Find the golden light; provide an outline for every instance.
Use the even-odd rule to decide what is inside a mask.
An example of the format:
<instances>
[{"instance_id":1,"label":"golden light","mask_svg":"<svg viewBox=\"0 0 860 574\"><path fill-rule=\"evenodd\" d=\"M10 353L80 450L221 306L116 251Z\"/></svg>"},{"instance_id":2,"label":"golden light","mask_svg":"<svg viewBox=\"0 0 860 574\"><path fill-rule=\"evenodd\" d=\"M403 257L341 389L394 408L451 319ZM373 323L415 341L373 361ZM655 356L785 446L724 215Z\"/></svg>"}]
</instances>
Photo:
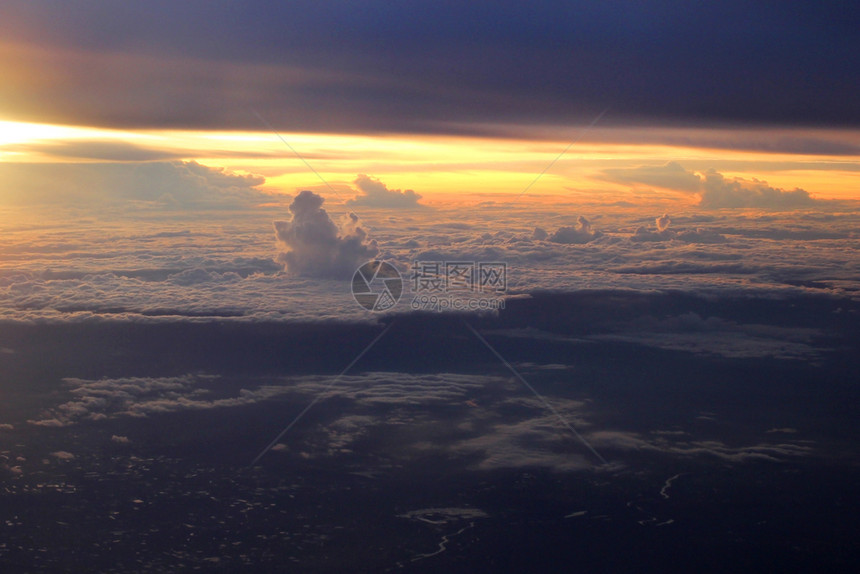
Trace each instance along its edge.
<instances>
[{"instance_id":1,"label":"golden light","mask_svg":"<svg viewBox=\"0 0 860 574\"><path fill-rule=\"evenodd\" d=\"M6 121L0 120L0 146L48 140L54 140L78 137L82 134L91 131L85 128L79 128L46 124L20 122Z\"/></svg>"},{"instance_id":2,"label":"golden light","mask_svg":"<svg viewBox=\"0 0 860 574\"><path fill-rule=\"evenodd\" d=\"M320 179L347 193L357 175L363 173L379 178L391 189L413 189L427 200L469 196L521 195L527 189L530 197L615 198L628 194L636 202L648 195L601 177L602 169L678 162L686 169L701 172L712 167L725 175L766 180L769 185L787 189L802 188L819 198L860 199L860 186L857 175L860 157L790 154L648 143L647 127L636 133L594 130L595 141L577 141L559 156L571 142L560 139L561 133L544 134L550 139L539 140L510 137L474 137L431 135L369 135L286 133L278 134L268 131L119 130L6 121L0 121L0 162L105 162L104 158L53 152L58 144L72 153L83 143L120 144L164 156L223 168L235 172L261 174L268 179L262 188L271 192L294 193L297 189L326 187ZM628 137L632 143L625 143L619 136ZM620 139L608 143L600 139Z\"/></svg>"}]
</instances>

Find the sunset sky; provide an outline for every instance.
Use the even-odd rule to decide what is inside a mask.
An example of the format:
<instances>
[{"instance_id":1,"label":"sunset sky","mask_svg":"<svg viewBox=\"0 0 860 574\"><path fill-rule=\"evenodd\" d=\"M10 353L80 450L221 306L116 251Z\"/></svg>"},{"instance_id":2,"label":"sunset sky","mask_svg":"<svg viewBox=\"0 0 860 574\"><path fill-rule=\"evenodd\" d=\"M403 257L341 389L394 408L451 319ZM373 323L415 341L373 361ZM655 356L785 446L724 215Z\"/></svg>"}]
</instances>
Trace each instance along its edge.
<instances>
[{"instance_id":1,"label":"sunset sky","mask_svg":"<svg viewBox=\"0 0 860 574\"><path fill-rule=\"evenodd\" d=\"M669 572L858 571L860 454L860 13L854 2L623 0L585 1L356 0L0 0L0 568L1 572L272 572L290 568L303 572Z\"/></svg>"},{"instance_id":2,"label":"sunset sky","mask_svg":"<svg viewBox=\"0 0 860 574\"><path fill-rule=\"evenodd\" d=\"M149 3L9 1L0 9L0 162L28 165L5 177L3 195L19 195L10 188L47 163L117 163L195 161L207 166L265 176L261 189L283 195L323 184L274 133L273 129L332 186L346 192L359 173L378 178L392 189L413 189L431 202L453 194L530 194L643 203L653 190L685 207L696 203L696 190L679 189L666 178L623 170L663 167L671 161L699 175L712 168L730 179L761 180L778 190L804 189L816 199L860 199L860 109L858 105L858 17L846 4L784 3L777 5L724 2L695 7L682 2L537 3L227 2ZM68 186L76 177L63 170L57 177ZM64 184L53 190L54 201L63 201Z\"/></svg>"},{"instance_id":3,"label":"sunset sky","mask_svg":"<svg viewBox=\"0 0 860 574\"><path fill-rule=\"evenodd\" d=\"M8 314L160 310L317 316L358 313L340 281L371 256L387 259L404 271L418 258L500 260L519 270L510 278L516 294L538 289L627 288L829 289L840 293L856 284L857 209L860 196L860 125L857 15L844 6L797 2L776 5L730 2L694 7L681 2L397 3L371 2L151 2L131 5L108 2L10 1L0 8L0 249ZM321 200L298 200L301 190L309 190Z\"/></svg>"}]
</instances>

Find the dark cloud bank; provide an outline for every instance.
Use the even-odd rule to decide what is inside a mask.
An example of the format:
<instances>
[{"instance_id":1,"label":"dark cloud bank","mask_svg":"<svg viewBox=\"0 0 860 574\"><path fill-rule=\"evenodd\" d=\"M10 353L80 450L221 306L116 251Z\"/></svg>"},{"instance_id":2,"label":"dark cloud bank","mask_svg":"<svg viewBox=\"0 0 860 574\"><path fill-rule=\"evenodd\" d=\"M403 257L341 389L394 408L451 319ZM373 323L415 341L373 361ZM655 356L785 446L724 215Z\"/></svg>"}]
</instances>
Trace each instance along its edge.
<instances>
[{"instance_id":1,"label":"dark cloud bank","mask_svg":"<svg viewBox=\"0 0 860 574\"><path fill-rule=\"evenodd\" d=\"M38 83L24 81L10 69L6 101L16 117L52 121L72 118L95 126L260 128L248 109L253 106L278 128L321 131L475 132L488 123L522 124L587 122L608 105L612 111L609 121L778 124L837 126L859 126L857 58L858 13L842 3L783 2L778 4L733 1L695 6L673 0L595 4L548 2L500 2L491 7L468 3L434 3L258 2L214 6L207 2L171 3L159 0L144 7L109 5L96 1L57 5L49 2L6 2L0 12L0 30L9 41L41 47L37 51L13 52L12 59L52 80L50 98Z\"/></svg>"}]
</instances>

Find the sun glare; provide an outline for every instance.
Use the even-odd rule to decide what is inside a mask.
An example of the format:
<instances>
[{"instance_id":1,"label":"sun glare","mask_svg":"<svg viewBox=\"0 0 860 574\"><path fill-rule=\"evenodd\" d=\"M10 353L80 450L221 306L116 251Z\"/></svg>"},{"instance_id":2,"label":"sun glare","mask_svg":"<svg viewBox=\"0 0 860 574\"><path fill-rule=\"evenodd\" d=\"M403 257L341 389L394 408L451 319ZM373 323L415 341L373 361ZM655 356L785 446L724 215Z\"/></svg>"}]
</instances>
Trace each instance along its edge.
<instances>
[{"instance_id":1,"label":"sun glare","mask_svg":"<svg viewBox=\"0 0 860 574\"><path fill-rule=\"evenodd\" d=\"M102 132L106 130L95 130L90 128L34 123L8 121L0 120L0 146L12 144L23 144L37 141L56 140L75 138L93 137L93 132Z\"/></svg>"}]
</instances>

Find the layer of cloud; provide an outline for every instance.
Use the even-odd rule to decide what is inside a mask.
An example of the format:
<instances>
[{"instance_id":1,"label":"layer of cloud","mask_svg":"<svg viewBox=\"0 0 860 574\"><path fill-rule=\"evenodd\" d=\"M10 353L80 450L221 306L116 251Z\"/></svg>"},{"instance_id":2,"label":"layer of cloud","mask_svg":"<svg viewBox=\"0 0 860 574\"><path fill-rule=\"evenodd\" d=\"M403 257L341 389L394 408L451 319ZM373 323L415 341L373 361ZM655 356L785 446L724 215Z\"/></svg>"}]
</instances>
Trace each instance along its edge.
<instances>
[{"instance_id":1,"label":"layer of cloud","mask_svg":"<svg viewBox=\"0 0 860 574\"><path fill-rule=\"evenodd\" d=\"M336 386L331 386L332 376L308 376L286 377L274 385L271 380L247 380L245 388L225 390L216 377L195 375L176 377L133 377L91 380L70 378L64 380L73 398L43 412L42 417L28 421L32 426L56 428L129 417L142 418L187 411L245 407L291 395L306 403L316 398L349 401L348 412L323 426L324 440L303 456L329 456L351 452L356 442L371 432L383 432L387 427L424 426L436 416L429 409L454 409L453 425L431 425L430 435L405 433L403 451L430 451L472 461L470 467L482 470L505 468L542 467L568 471L592 468L593 463L553 414L538 399L522 396L522 386L506 377L447 373L414 374L398 372L369 372L363 374L338 377ZM581 428L589 427L581 414L585 406L583 402L555 397L553 406L570 422ZM129 444L127 437L115 435L110 439L116 444ZM288 453L293 449L282 447L275 451Z\"/></svg>"},{"instance_id":2,"label":"layer of cloud","mask_svg":"<svg viewBox=\"0 0 860 574\"><path fill-rule=\"evenodd\" d=\"M581 244L588 243L601 236L602 234L599 230L595 230L589 221L583 216L579 216L577 226L562 226L546 238L549 242L564 244ZM537 229L533 235L535 237L542 235Z\"/></svg>"},{"instance_id":3,"label":"layer of cloud","mask_svg":"<svg viewBox=\"0 0 860 574\"><path fill-rule=\"evenodd\" d=\"M0 150L5 152L29 154L51 158L103 161L132 162L179 160L181 156L173 152L145 147L122 141L104 140L77 140L1 145Z\"/></svg>"},{"instance_id":4,"label":"layer of cloud","mask_svg":"<svg viewBox=\"0 0 860 574\"><path fill-rule=\"evenodd\" d=\"M629 239L634 242L658 242L663 241L676 240L688 243L700 243L704 244L713 243L723 243L727 241L727 238L721 234L707 228L682 229L678 230L669 229L672 221L668 214L664 214L655 219L656 231L643 226L639 227Z\"/></svg>"},{"instance_id":5,"label":"layer of cloud","mask_svg":"<svg viewBox=\"0 0 860 574\"><path fill-rule=\"evenodd\" d=\"M641 319L615 333L595 335L591 339L630 342L665 349L732 358L746 358L809 359L818 356L822 350L813 342L823 334L815 329L796 327L783 327L750 323L740 323L713 316L703 318L694 311L677 316L658 320L651 317Z\"/></svg>"},{"instance_id":6,"label":"layer of cloud","mask_svg":"<svg viewBox=\"0 0 860 574\"><path fill-rule=\"evenodd\" d=\"M337 398L349 400L362 407L395 407L440 405L465 402L468 397L490 385L500 385L506 381L497 377L466 375L455 373L414 374L391 372L371 372L339 377L337 387L331 387L331 376L306 376L285 378L280 384L250 380L250 388L224 390L216 388L217 376L187 375L176 377L131 377L90 380L77 378L63 379L73 398L41 413L41 418L28 420L31 425L49 427L66 427L86 421L96 421L125 417L144 418L153 414L247 406L285 395L295 394L310 397ZM333 432L340 433L357 429L359 419L350 419L333 426Z\"/></svg>"},{"instance_id":7,"label":"layer of cloud","mask_svg":"<svg viewBox=\"0 0 860 574\"><path fill-rule=\"evenodd\" d=\"M359 207L382 208L412 208L420 206L418 202L422 196L410 189L402 191L398 189L394 190L389 189L381 180L360 173L354 181L361 194L347 201L347 205Z\"/></svg>"},{"instance_id":8,"label":"layer of cloud","mask_svg":"<svg viewBox=\"0 0 860 574\"><path fill-rule=\"evenodd\" d=\"M411 211L392 220L390 213L364 212L360 228L372 230L380 251L374 256L394 262L406 278L414 261L506 262L508 296L544 290L615 289L668 289L725 294L796 295L812 290L840 295L859 289L860 262L845 255L854 247L860 214L822 203L805 212L672 211L669 225L659 232L655 219L660 210L645 218L641 209L613 208L593 209L602 235L581 248L534 238L536 225L554 230L565 227L581 206L496 210L439 208ZM6 210L7 231L0 252L0 313L6 320L160 320L217 317L246 321L320 320L329 318L374 320L352 299L348 281L356 266L344 264L340 281L284 272L285 262L275 260L279 249L266 222L275 219L261 209L236 213L184 211L181 218L153 217L124 219L121 225L105 226L101 218L80 218L79 212L60 209L44 212L37 221L24 207ZM405 281L405 294L394 310L408 310L412 282ZM335 237L342 237L355 221L349 218L344 226L335 225ZM373 243L365 238L364 246L372 252Z\"/></svg>"},{"instance_id":9,"label":"layer of cloud","mask_svg":"<svg viewBox=\"0 0 860 574\"><path fill-rule=\"evenodd\" d=\"M414 374L399 372L370 372L336 378L338 385L331 385L332 376L290 376L276 381L250 378L241 389L220 383L217 377L195 375L143 378L137 377L91 380L70 378L64 380L73 398L43 412L44 418L28 421L35 426L62 427L130 417L144 418L188 411L251 407L263 402L280 401L294 411L297 401L305 404L317 398L338 401L339 408L328 415L324 422L311 423L316 429L299 443L291 442L274 450L272 456L330 457L353 452L357 444L385 435L393 456L413 457L417 453L455 457L474 470L539 467L566 472L593 469L596 460L558 419L559 415L578 430L595 449L618 462L629 451L647 452L674 457L712 457L728 462L755 460L779 461L811 453L810 446L781 440L730 445L716 438L692 438L685 432L656 430L648 434L617 429L595 428L588 402L554 395L541 400L527 394L520 383L507 377L445 373ZM123 445L132 443L127 437L113 434L110 441ZM71 460L72 454L60 452L53 455L60 460ZM556 412L548 412L543 400L549 400Z\"/></svg>"},{"instance_id":10,"label":"layer of cloud","mask_svg":"<svg viewBox=\"0 0 860 574\"><path fill-rule=\"evenodd\" d=\"M602 175L606 180L634 186L650 186L682 192L695 193L699 195L699 205L704 208L744 208L789 209L813 205L815 201L804 189L786 190L769 186L767 182L756 179L727 178L712 168L700 174L686 169L677 162L670 162L661 166L641 166L633 168L620 168L603 170Z\"/></svg>"},{"instance_id":11,"label":"layer of cloud","mask_svg":"<svg viewBox=\"0 0 860 574\"><path fill-rule=\"evenodd\" d=\"M263 193L257 188L266 181L262 176L232 173L222 168L206 166L193 161L164 161L158 162L54 164L0 163L0 176L4 183L3 204L50 204L55 207L60 206L90 207L95 208L123 206L169 209L233 209L250 207L270 200L271 196Z\"/></svg>"},{"instance_id":12,"label":"layer of cloud","mask_svg":"<svg viewBox=\"0 0 860 574\"><path fill-rule=\"evenodd\" d=\"M708 208L766 208L789 209L811 205L814 201L806 190L798 188L789 191L772 187L765 182L755 179L751 181L738 178L728 179L712 169L705 172L703 179L700 206Z\"/></svg>"},{"instance_id":13,"label":"layer of cloud","mask_svg":"<svg viewBox=\"0 0 860 574\"><path fill-rule=\"evenodd\" d=\"M277 255L277 260L285 265L285 269L292 274L314 277L335 278L349 278L359 266L375 257L379 251L375 241L367 241L367 234L361 226L356 215L349 213L340 226L336 225L322 206L324 198L306 189L295 198L289 208L293 215L291 221L274 221L277 240L286 249Z\"/></svg>"},{"instance_id":14,"label":"layer of cloud","mask_svg":"<svg viewBox=\"0 0 860 574\"><path fill-rule=\"evenodd\" d=\"M796 457L807 456L812 452L812 448L806 445L791 443L774 443L764 442L757 444L738 446L731 446L719 440L685 440L672 435L653 433L653 436L644 436L639 433L624 431L596 431L588 435L589 440L598 448L611 449L623 451L642 451L684 457L697 457L702 456L715 458L722 461L736 463L754 461L782 462Z\"/></svg>"},{"instance_id":15,"label":"layer of cloud","mask_svg":"<svg viewBox=\"0 0 860 574\"><path fill-rule=\"evenodd\" d=\"M664 165L656 166L645 165L633 168L612 168L604 170L602 174L607 180L634 186L644 185L680 191L697 192L701 190L701 178L696 174L686 169L677 162L672 161Z\"/></svg>"},{"instance_id":16,"label":"layer of cloud","mask_svg":"<svg viewBox=\"0 0 860 574\"><path fill-rule=\"evenodd\" d=\"M145 14L136 6L118 6L106 13L98 2L56 16L52 2L9 0L0 7L0 31L5 40L0 69L5 84L4 107L14 117L109 126L257 128L248 108L254 106L275 125L288 125L300 130L399 132L420 131L476 132L482 124L557 124L590 119L607 105L619 117L709 123L860 125L854 55L858 22L852 11L824 10L812 4L794 3L789 11L767 3L754 6L734 0L681 12L673 2L627 3L572 12L557 3L534 4L526 13L517 3L496 5L493 19L487 19L481 6L464 3L442 10L409 4L393 6L376 1L353 5L302 4L292 9L268 3L243 11L197 3L186 9L161 0L149 3ZM388 42L380 42L366 31L374 26L388 31ZM206 26L199 25L199 14L206 10ZM748 22L741 31L734 26L740 20Z\"/></svg>"}]
</instances>

